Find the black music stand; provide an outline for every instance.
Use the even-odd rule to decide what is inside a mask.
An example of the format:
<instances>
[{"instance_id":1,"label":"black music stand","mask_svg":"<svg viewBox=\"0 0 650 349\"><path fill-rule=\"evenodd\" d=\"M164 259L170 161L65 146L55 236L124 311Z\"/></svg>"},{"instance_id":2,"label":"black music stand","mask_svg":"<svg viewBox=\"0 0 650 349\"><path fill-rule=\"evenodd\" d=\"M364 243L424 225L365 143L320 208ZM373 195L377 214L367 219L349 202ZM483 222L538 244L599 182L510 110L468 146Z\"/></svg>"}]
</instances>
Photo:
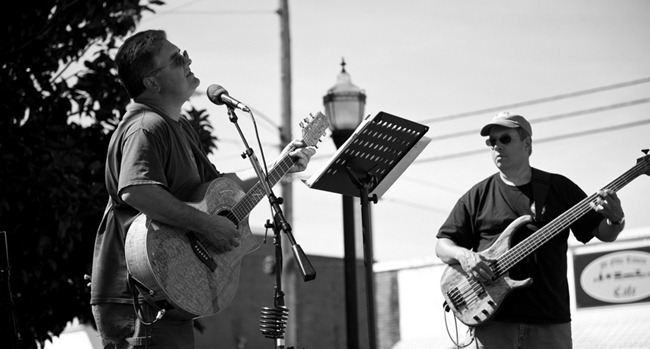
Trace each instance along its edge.
<instances>
[{"instance_id":1,"label":"black music stand","mask_svg":"<svg viewBox=\"0 0 650 349\"><path fill-rule=\"evenodd\" d=\"M322 169L303 182L312 188L360 198L361 205L367 306L370 348L376 348L374 286L372 243L372 235L369 214L369 201L376 203L379 197L385 193L388 189L421 152L431 139L424 136L429 127L384 112L380 112L373 117L367 117Z\"/></svg>"}]
</instances>

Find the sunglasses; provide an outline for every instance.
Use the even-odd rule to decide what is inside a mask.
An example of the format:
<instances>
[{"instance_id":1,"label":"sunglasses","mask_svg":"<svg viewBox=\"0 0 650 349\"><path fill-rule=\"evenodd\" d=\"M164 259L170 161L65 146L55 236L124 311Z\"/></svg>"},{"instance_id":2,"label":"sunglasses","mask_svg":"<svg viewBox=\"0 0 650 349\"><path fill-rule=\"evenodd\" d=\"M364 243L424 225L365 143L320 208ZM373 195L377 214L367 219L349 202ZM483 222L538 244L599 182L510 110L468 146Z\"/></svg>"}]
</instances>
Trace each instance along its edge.
<instances>
[{"instance_id":1,"label":"sunglasses","mask_svg":"<svg viewBox=\"0 0 650 349\"><path fill-rule=\"evenodd\" d=\"M504 145L508 144L512 141L512 137L509 135L505 135L497 139L492 138L486 139L485 143L486 143L487 146L491 148L495 146L496 146L497 140L502 144Z\"/></svg>"},{"instance_id":2,"label":"sunglasses","mask_svg":"<svg viewBox=\"0 0 650 349\"><path fill-rule=\"evenodd\" d=\"M175 67L179 67L184 65L186 61L190 59L189 55L186 50L183 50L182 53L178 53L172 58L170 63L164 66L157 68L153 70L144 76L149 76L153 75L159 71L171 65Z\"/></svg>"}]
</instances>

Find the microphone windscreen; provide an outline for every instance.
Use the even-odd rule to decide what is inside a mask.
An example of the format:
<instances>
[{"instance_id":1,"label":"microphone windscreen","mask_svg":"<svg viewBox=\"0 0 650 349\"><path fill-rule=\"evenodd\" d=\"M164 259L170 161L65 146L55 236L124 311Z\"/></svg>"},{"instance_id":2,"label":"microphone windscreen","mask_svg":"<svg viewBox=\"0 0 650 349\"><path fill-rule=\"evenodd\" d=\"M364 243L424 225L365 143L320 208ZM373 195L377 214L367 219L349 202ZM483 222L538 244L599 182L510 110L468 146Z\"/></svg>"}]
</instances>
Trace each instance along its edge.
<instances>
[{"instance_id":1,"label":"microphone windscreen","mask_svg":"<svg viewBox=\"0 0 650 349\"><path fill-rule=\"evenodd\" d=\"M215 104L220 105L224 104L220 96L224 94L228 95L228 92L222 86L215 84L213 84L208 87L207 92L207 96L210 101Z\"/></svg>"}]
</instances>

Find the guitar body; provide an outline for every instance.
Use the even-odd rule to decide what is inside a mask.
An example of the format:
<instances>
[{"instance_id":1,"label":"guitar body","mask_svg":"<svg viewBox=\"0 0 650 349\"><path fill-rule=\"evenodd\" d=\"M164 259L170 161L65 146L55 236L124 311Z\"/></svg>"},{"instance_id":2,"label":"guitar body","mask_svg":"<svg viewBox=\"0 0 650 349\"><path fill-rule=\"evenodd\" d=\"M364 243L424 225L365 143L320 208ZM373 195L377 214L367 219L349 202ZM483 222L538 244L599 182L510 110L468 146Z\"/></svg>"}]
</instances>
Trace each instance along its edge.
<instances>
[{"instance_id":1,"label":"guitar body","mask_svg":"<svg viewBox=\"0 0 650 349\"><path fill-rule=\"evenodd\" d=\"M188 231L150 220L144 215L139 215L129 229L125 244L127 267L133 278L151 290L145 297L162 308L167 308L166 315L181 319L189 319L218 313L230 304L235 295L238 285L241 261L245 255L259 248L259 243L251 233L247 215L242 221L234 222L241 233L239 246L228 252L220 253L208 243L194 241L187 235ZM207 213L228 216L229 211L245 194L234 181L226 178L218 178L208 183L207 187L201 187L195 196L203 199L187 204ZM214 270L197 255L196 248L203 248L203 254L208 253L210 258L216 265L212 265ZM193 233L200 240L200 234Z\"/></svg>"},{"instance_id":2,"label":"guitar body","mask_svg":"<svg viewBox=\"0 0 650 349\"><path fill-rule=\"evenodd\" d=\"M459 263L448 265L443 274L441 280L441 289L447 305L451 308L455 315L460 321L469 326L477 326L491 318L498 309L507 295L512 291L518 288L529 286L533 281L529 278L525 280L514 280L508 277L508 271L486 283L482 283L472 276L465 273ZM478 254L491 259L495 259L507 252L510 248L513 234L521 227L531 222L531 216L527 215L518 218L508 226L491 247Z\"/></svg>"}]
</instances>

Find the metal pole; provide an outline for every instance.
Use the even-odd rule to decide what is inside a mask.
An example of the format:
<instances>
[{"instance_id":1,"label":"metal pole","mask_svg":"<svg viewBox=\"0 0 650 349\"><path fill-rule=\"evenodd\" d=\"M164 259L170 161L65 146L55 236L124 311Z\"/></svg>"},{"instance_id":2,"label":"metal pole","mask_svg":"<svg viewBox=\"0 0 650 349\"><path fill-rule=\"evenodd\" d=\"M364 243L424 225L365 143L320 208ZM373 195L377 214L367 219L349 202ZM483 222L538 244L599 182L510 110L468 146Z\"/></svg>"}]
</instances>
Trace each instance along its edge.
<instances>
[{"instance_id":1,"label":"metal pole","mask_svg":"<svg viewBox=\"0 0 650 349\"><path fill-rule=\"evenodd\" d=\"M347 349L359 349L358 299L357 298L357 277L356 272L357 268L356 247L356 236L355 201L353 196L342 195L343 215L344 253L345 300L346 312ZM354 130L334 130L331 136L337 148L341 147L352 134Z\"/></svg>"},{"instance_id":2,"label":"metal pole","mask_svg":"<svg viewBox=\"0 0 650 349\"><path fill-rule=\"evenodd\" d=\"M281 105L282 125L280 131L280 149L283 149L292 139L291 125L292 121L292 99L291 88L292 84L289 15L289 11L288 0L280 0L278 12L280 19L281 55ZM291 318L295 319L296 310L296 280L297 276L296 269L291 267L295 262L290 251L291 243L282 244L284 254L288 257L284 259L286 281L284 281L286 306L289 310ZM293 210L292 199L293 193L292 180L290 178L280 181L282 196L284 201L283 206L283 211L287 222L292 226L293 220ZM293 326L287 326L286 338L288 343L297 343L297 328L295 321Z\"/></svg>"},{"instance_id":3,"label":"metal pole","mask_svg":"<svg viewBox=\"0 0 650 349\"><path fill-rule=\"evenodd\" d=\"M344 252L345 289L346 309L347 349L359 349L359 344L358 307L357 304L357 281L356 270L357 266L356 253L354 198L350 196L342 195L343 211Z\"/></svg>"},{"instance_id":4,"label":"metal pole","mask_svg":"<svg viewBox=\"0 0 650 349\"><path fill-rule=\"evenodd\" d=\"M370 201L368 189L364 184L361 191L362 222L363 230L364 259L365 267L366 292L367 304L368 330L370 349L377 349L377 344L375 310L375 293L374 263L371 218ZM377 201L375 196L374 202Z\"/></svg>"}]
</instances>

